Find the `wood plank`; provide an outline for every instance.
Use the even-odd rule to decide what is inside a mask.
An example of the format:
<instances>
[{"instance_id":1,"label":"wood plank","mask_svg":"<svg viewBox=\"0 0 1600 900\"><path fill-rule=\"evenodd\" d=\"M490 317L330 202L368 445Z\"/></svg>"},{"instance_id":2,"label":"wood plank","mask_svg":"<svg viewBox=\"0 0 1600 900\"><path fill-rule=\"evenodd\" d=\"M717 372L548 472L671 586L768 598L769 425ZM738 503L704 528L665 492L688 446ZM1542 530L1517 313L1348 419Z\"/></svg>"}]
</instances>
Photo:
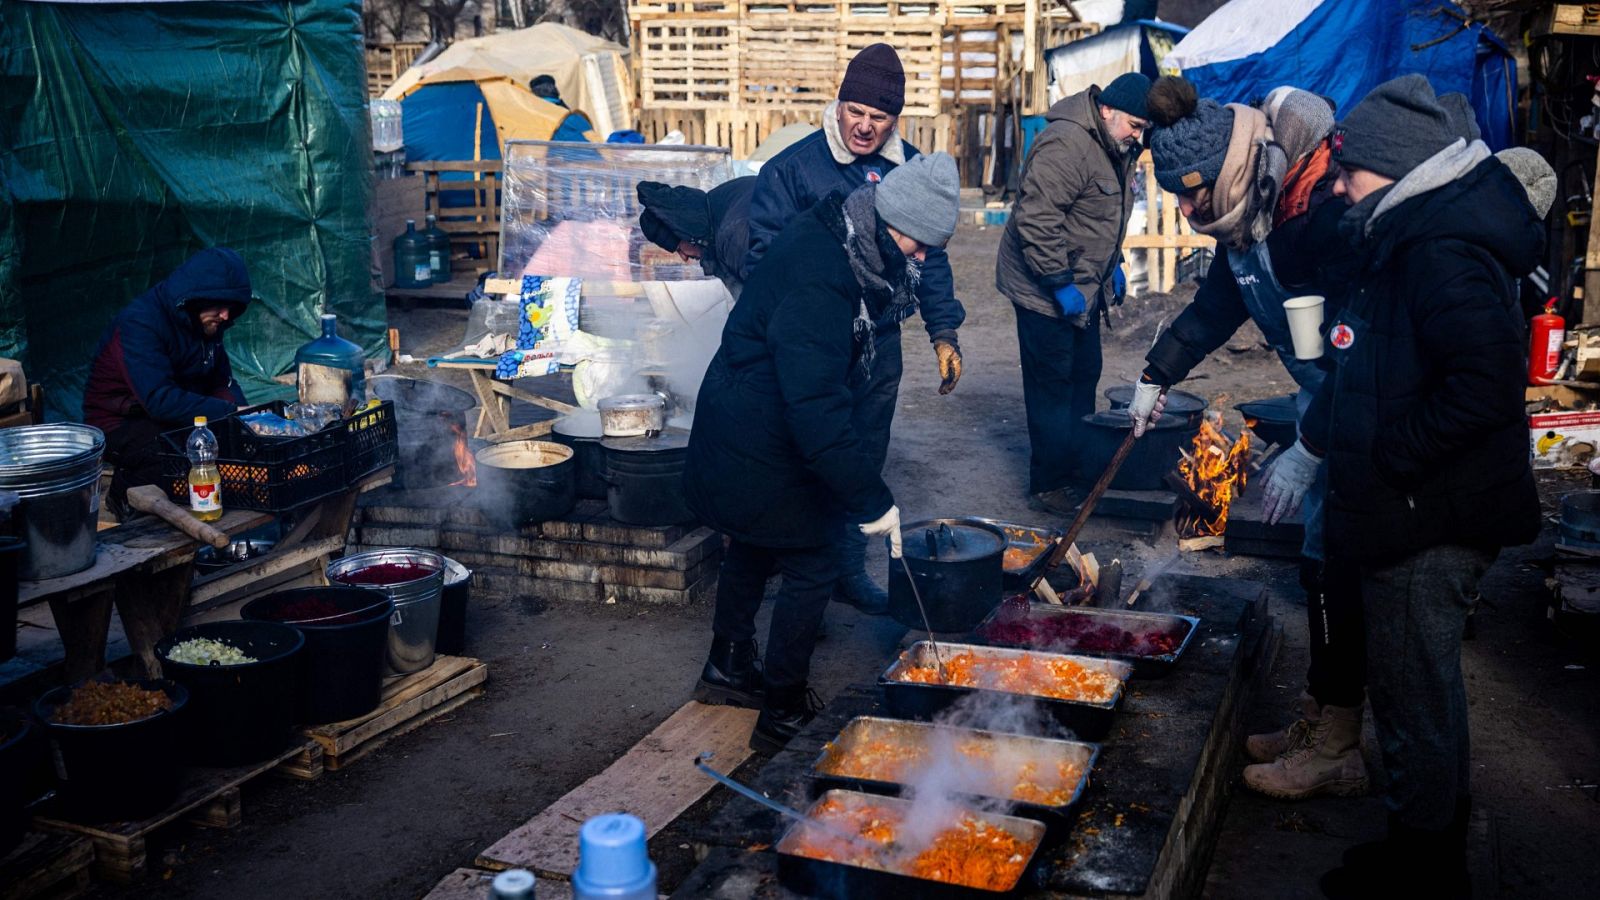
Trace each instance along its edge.
<instances>
[{"instance_id":1,"label":"wood plank","mask_svg":"<svg viewBox=\"0 0 1600 900\"><path fill-rule=\"evenodd\" d=\"M280 550L276 548L238 570L216 573L195 580L189 600L191 606L208 602L232 591L264 580L318 558L339 550L346 544L343 534Z\"/></svg>"},{"instance_id":2,"label":"wood plank","mask_svg":"<svg viewBox=\"0 0 1600 900\"><path fill-rule=\"evenodd\" d=\"M375 737L368 740L352 751L339 756L324 756L325 768L336 771L351 764L378 749L391 740L438 719L482 695L484 690L481 683L443 703L436 705Z\"/></svg>"},{"instance_id":3,"label":"wood plank","mask_svg":"<svg viewBox=\"0 0 1600 900\"><path fill-rule=\"evenodd\" d=\"M85 838L68 835L28 832L12 851L0 859L0 900L66 900L80 895L89 888L89 869L94 857L93 844Z\"/></svg>"},{"instance_id":4,"label":"wood plank","mask_svg":"<svg viewBox=\"0 0 1600 900\"><path fill-rule=\"evenodd\" d=\"M483 869L460 868L445 876L422 900L484 900L488 895L491 882L497 872ZM560 879L554 879L536 876L535 894L539 900L571 900L573 893L570 882Z\"/></svg>"},{"instance_id":5,"label":"wood plank","mask_svg":"<svg viewBox=\"0 0 1600 900\"><path fill-rule=\"evenodd\" d=\"M541 875L564 876L577 867L578 831L582 823L596 814L623 809L643 819L649 836L655 834L717 785L692 765L693 757L705 750L714 754L711 766L724 773L730 772L751 755L747 742L758 711L690 702L684 705L603 772L591 778L481 853L476 864L495 869L526 867Z\"/></svg>"},{"instance_id":6,"label":"wood plank","mask_svg":"<svg viewBox=\"0 0 1600 900\"><path fill-rule=\"evenodd\" d=\"M385 685L379 706L368 714L349 720L304 728L301 732L323 747L326 768L337 768L328 757L344 757L361 745L483 683L487 677L487 667L473 657L439 656L433 665L419 673L391 680Z\"/></svg>"}]
</instances>

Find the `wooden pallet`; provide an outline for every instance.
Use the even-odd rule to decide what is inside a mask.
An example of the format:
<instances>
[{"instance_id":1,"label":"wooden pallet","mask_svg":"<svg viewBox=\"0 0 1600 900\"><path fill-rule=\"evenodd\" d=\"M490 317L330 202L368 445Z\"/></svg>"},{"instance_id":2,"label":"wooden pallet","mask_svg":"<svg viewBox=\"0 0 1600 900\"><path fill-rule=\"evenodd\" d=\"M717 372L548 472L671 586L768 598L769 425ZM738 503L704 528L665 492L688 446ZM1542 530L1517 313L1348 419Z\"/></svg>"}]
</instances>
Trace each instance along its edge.
<instances>
[{"instance_id":1,"label":"wooden pallet","mask_svg":"<svg viewBox=\"0 0 1600 900\"><path fill-rule=\"evenodd\" d=\"M694 14L737 16L740 8L739 0L629 0L627 6L629 19L636 20L656 16Z\"/></svg>"},{"instance_id":2,"label":"wooden pallet","mask_svg":"<svg viewBox=\"0 0 1600 900\"><path fill-rule=\"evenodd\" d=\"M338 770L371 752L389 740L412 730L449 712L481 695L488 673L487 666L477 659L440 655L429 668L417 673L392 679L384 686L379 706L368 714L349 720L304 728L302 733L321 747L324 765L327 770Z\"/></svg>"},{"instance_id":3,"label":"wooden pallet","mask_svg":"<svg viewBox=\"0 0 1600 900\"><path fill-rule=\"evenodd\" d=\"M728 107L737 103L740 59L739 24L737 17L687 18L644 19L636 27L640 58L637 77L640 105L646 109L676 108L685 109Z\"/></svg>"},{"instance_id":4,"label":"wooden pallet","mask_svg":"<svg viewBox=\"0 0 1600 900\"><path fill-rule=\"evenodd\" d=\"M88 839L74 835L28 832L17 846L0 860L0 900L65 900L79 896L89 888L90 879L89 869L94 857L94 847Z\"/></svg>"},{"instance_id":5,"label":"wooden pallet","mask_svg":"<svg viewBox=\"0 0 1600 900\"><path fill-rule=\"evenodd\" d=\"M941 0L842 0L842 16L847 25L862 20L889 20L894 23L925 23L944 24L947 12L947 4Z\"/></svg>"},{"instance_id":6,"label":"wooden pallet","mask_svg":"<svg viewBox=\"0 0 1600 900\"><path fill-rule=\"evenodd\" d=\"M739 104L752 107L822 108L835 98L838 82L844 72L838 62L838 16L787 14L747 15L741 19L740 40Z\"/></svg>"},{"instance_id":7,"label":"wooden pallet","mask_svg":"<svg viewBox=\"0 0 1600 900\"><path fill-rule=\"evenodd\" d=\"M60 817L49 807L33 821L39 831L87 837L94 847L93 873L100 878L124 884L138 880L146 871L146 838L160 829L180 821L203 827L232 828L242 820L240 787L254 778L273 772L283 763L299 759L306 749L304 744L296 743L282 753L256 763L230 768L189 768L184 771L177 797L165 810L142 820L83 824Z\"/></svg>"}]
</instances>

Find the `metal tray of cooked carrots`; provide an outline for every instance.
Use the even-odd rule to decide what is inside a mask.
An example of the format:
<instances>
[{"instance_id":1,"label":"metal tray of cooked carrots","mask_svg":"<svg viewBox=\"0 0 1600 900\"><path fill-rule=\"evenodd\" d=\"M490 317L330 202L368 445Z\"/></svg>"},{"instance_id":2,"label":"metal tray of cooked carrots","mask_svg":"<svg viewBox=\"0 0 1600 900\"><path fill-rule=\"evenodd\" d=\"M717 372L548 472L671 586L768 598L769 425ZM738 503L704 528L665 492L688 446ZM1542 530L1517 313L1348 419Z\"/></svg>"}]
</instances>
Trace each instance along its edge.
<instances>
[{"instance_id":1,"label":"metal tray of cooked carrots","mask_svg":"<svg viewBox=\"0 0 1600 900\"><path fill-rule=\"evenodd\" d=\"M1039 704L1058 724L1072 730L1079 739L1095 741L1105 738L1120 702L1132 667L1125 662L1056 653L961 643L937 643L946 672L954 683L939 683L933 644L919 640L901 654L878 679L890 711L900 717L929 720L945 708L971 695L982 695L1002 703L1006 697L1021 697ZM1099 696L1070 699L1048 695L1047 671L1060 667L1082 671L1105 685ZM1028 671L1034 684L1018 684L1012 676ZM970 672L970 678L962 679L963 670Z\"/></svg>"},{"instance_id":2,"label":"metal tray of cooked carrots","mask_svg":"<svg viewBox=\"0 0 1600 900\"><path fill-rule=\"evenodd\" d=\"M899 827L915 809L912 800L832 789L821 795L806 811L808 821L792 823L777 843L779 881L787 888L807 896L851 900L862 898L894 898L900 900L955 900L974 897L1016 897L1033 889L1028 873L1045 838L1045 825L1034 820L962 807L945 807L938 812L951 818L945 828L930 827L926 818L918 815L911 830ZM861 838L854 845L809 823L818 820ZM969 823L968 838L936 846Z\"/></svg>"},{"instance_id":3,"label":"metal tray of cooked carrots","mask_svg":"<svg viewBox=\"0 0 1600 900\"><path fill-rule=\"evenodd\" d=\"M1119 660L1131 663L1133 678L1159 678L1170 674L1196 634L1201 620L1193 616L1126 610L1111 610L1031 602L1024 613L1012 604L1000 604L974 631L975 638L994 645Z\"/></svg>"},{"instance_id":4,"label":"metal tray of cooked carrots","mask_svg":"<svg viewBox=\"0 0 1600 900\"><path fill-rule=\"evenodd\" d=\"M1047 841L1056 839L1070 829L1070 811L1081 798L1100 750L1098 744L869 716L854 717L823 750L813 766L813 794L835 788L899 797L908 787L915 792L935 791L987 809L1006 803L1008 813L1038 820L1048 827Z\"/></svg>"}]
</instances>

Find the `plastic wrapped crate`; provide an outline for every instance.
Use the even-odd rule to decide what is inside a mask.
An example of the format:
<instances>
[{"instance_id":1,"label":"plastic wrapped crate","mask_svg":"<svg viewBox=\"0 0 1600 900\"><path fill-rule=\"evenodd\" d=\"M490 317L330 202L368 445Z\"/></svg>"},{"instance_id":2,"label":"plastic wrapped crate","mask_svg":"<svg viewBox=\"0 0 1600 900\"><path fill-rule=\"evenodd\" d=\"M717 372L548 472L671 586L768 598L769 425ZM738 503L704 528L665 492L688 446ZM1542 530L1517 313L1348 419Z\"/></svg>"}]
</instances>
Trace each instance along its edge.
<instances>
[{"instance_id":1,"label":"plastic wrapped crate","mask_svg":"<svg viewBox=\"0 0 1600 900\"><path fill-rule=\"evenodd\" d=\"M646 240L638 225L637 184L647 180L708 190L733 176L729 150L715 147L573 143L538 141L509 141L504 148L500 274L505 277L566 276L599 281L625 282L694 280L707 277L697 262L687 262Z\"/></svg>"},{"instance_id":2,"label":"plastic wrapped crate","mask_svg":"<svg viewBox=\"0 0 1600 900\"><path fill-rule=\"evenodd\" d=\"M383 401L376 406L359 411L346 418L339 426L345 434L345 481L347 485L368 474L395 463L398 458L398 429L396 416L392 401Z\"/></svg>"},{"instance_id":3,"label":"plastic wrapped crate","mask_svg":"<svg viewBox=\"0 0 1600 900\"><path fill-rule=\"evenodd\" d=\"M343 427L332 427L301 437L268 437L256 435L234 415L208 423L218 442L218 466L222 481L223 509L247 509L275 513L284 512L342 491L346 486L346 435ZM186 427L161 434L162 485L176 504L187 507L189 462L185 447L192 428ZM246 412L268 411L281 415L285 404L276 402L252 408Z\"/></svg>"}]
</instances>

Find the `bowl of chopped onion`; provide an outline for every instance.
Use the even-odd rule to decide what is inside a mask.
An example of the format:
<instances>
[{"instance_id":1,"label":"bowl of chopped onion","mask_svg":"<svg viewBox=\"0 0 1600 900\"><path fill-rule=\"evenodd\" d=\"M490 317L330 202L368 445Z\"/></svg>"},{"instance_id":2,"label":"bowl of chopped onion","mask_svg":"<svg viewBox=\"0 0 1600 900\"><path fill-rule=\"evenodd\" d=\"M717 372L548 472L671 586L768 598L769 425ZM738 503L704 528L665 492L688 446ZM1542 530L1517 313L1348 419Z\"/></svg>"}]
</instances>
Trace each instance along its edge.
<instances>
[{"instance_id":1,"label":"bowl of chopped onion","mask_svg":"<svg viewBox=\"0 0 1600 900\"><path fill-rule=\"evenodd\" d=\"M305 640L299 630L287 624L253 621L221 621L185 627L157 644L156 651L165 675L188 689L191 697L186 748L188 760L200 765L231 766L262 760L284 751L295 718L299 675L299 658Z\"/></svg>"}]
</instances>

